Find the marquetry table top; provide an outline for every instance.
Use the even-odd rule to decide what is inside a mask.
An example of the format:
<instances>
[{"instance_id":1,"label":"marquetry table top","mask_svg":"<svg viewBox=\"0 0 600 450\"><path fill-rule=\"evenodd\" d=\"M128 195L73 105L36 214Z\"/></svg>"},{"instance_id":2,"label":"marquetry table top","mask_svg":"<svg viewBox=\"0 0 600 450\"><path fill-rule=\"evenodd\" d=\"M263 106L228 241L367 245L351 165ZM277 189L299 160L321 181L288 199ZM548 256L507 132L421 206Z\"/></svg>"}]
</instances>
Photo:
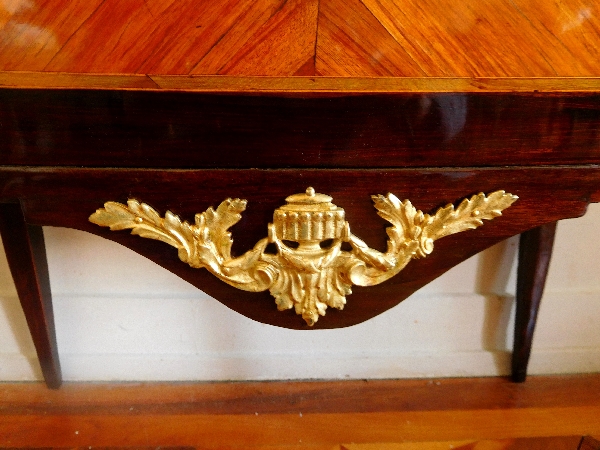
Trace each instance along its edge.
<instances>
[{"instance_id":1,"label":"marquetry table top","mask_svg":"<svg viewBox=\"0 0 600 450\"><path fill-rule=\"evenodd\" d=\"M600 71L600 7L596 0L227 0L220 1L173 0L3 0L0 4L0 85L19 86L203 89L256 89L307 90L331 88L345 90L423 90L502 90L533 89L531 79L544 90L598 90ZM255 77L278 77L267 82Z\"/></svg>"}]
</instances>

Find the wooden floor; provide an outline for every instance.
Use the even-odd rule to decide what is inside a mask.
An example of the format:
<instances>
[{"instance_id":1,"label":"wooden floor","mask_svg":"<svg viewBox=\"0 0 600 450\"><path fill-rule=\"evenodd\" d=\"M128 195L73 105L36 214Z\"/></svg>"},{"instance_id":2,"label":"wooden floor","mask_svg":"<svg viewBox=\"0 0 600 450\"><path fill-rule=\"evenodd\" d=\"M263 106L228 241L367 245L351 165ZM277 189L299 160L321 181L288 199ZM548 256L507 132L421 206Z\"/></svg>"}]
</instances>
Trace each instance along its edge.
<instances>
[{"instance_id":1,"label":"wooden floor","mask_svg":"<svg viewBox=\"0 0 600 450\"><path fill-rule=\"evenodd\" d=\"M526 383L516 384L502 378L370 381L214 383L92 384L67 384L58 391L47 390L41 383L0 384L0 448L158 448L237 449L387 450L446 449L452 448L486 450L511 449L600 449L600 374L578 376L530 377Z\"/></svg>"}]
</instances>

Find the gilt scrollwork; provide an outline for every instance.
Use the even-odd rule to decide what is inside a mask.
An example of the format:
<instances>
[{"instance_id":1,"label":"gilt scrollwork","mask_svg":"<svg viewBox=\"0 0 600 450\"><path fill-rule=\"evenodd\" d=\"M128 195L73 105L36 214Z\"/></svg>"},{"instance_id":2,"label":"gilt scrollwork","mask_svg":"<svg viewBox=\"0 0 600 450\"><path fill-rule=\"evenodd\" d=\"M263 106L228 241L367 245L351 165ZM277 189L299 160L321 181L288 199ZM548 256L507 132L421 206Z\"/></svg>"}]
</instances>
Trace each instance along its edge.
<instances>
[{"instance_id":1,"label":"gilt scrollwork","mask_svg":"<svg viewBox=\"0 0 600 450\"><path fill-rule=\"evenodd\" d=\"M388 241L386 253L374 250L351 232L343 209L331 203L332 197L317 193L310 186L305 193L288 196L285 205L275 210L272 224L268 224L268 237L262 239L250 250L238 258L231 255L232 240L229 228L239 221L247 203L240 199L226 199L215 210L211 207L202 213L196 214L194 223L187 223L168 210L163 218L150 205L131 199L126 204L108 202L89 217L90 222L116 230L132 229L131 234L164 242L178 249L179 259L195 268L205 268L221 280L239 289L255 292L269 290L280 310L294 309L312 327L320 316L324 316L328 307L343 309L352 286L370 286L379 284L400 272L412 259L425 257L434 250L434 241L446 236L481 226L484 220L490 220L498 216L518 198L501 190L487 195L480 193L462 201L456 208L451 204L438 209L433 216L417 210L408 200L401 201L393 194L371 196L378 214L392 225L387 228ZM275 254L264 251L268 244L274 244L277 250ZM343 250L341 245L346 242L352 250Z\"/></svg>"}]
</instances>

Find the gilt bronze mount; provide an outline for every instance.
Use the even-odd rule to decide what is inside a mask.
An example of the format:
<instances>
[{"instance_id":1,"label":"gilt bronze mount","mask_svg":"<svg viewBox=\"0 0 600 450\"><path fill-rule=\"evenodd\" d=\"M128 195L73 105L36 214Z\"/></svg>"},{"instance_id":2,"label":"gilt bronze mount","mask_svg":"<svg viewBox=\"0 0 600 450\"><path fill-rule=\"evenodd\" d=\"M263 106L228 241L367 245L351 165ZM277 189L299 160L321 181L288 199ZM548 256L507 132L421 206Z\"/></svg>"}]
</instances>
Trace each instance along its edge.
<instances>
[{"instance_id":1,"label":"gilt bronze mount","mask_svg":"<svg viewBox=\"0 0 600 450\"><path fill-rule=\"evenodd\" d=\"M481 226L484 220L492 220L519 198L502 190L487 195L480 193L462 201L456 208L451 204L437 210L433 216L417 210L408 200L401 201L393 194L371 196L378 214L393 226L387 228L388 246L385 253L369 248L367 244L352 234L343 209L333 204L331 197L318 193L310 186L305 192L287 197L285 205L275 210L272 223L268 225L268 237L262 239L250 250L240 257L231 257L232 238L228 229L240 220L248 201L240 199L226 199L215 210L211 207L195 216L195 224L190 224L168 210L163 219L150 205L131 199L125 204L108 202L89 217L90 222L116 230L131 229L133 234L167 243L178 249L179 259L195 268L205 268L224 282L243 290L255 292L270 290L279 310L294 309L312 327L320 316L324 316L328 307L343 309L352 285L370 286L379 284L400 272L411 259L424 257L433 251L434 241L445 236ZM268 244L274 244L278 251L274 254L264 252ZM341 245L346 242L352 247L350 251L343 250Z\"/></svg>"}]
</instances>

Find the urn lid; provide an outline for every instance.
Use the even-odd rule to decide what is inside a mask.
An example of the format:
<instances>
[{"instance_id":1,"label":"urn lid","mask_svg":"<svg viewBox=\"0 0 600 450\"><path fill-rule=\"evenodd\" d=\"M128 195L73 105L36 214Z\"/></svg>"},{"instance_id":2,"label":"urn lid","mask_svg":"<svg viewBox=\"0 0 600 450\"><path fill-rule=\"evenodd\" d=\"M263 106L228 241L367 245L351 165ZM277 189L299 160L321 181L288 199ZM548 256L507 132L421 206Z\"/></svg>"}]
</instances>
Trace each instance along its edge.
<instances>
[{"instance_id":1,"label":"urn lid","mask_svg":"<svg viewBox=\"0 0 600 450\"><path fill-rule=\"evenodd\" d=\"M300 193L291 195L286 198L286 204L278 209L286 211L293 211L297 212L310 211L334 211L339 209L337 206L331 203L332 197L327 195L315 192L314 188L308 187L305 193Z\"/></svg>"}]
</instances>

